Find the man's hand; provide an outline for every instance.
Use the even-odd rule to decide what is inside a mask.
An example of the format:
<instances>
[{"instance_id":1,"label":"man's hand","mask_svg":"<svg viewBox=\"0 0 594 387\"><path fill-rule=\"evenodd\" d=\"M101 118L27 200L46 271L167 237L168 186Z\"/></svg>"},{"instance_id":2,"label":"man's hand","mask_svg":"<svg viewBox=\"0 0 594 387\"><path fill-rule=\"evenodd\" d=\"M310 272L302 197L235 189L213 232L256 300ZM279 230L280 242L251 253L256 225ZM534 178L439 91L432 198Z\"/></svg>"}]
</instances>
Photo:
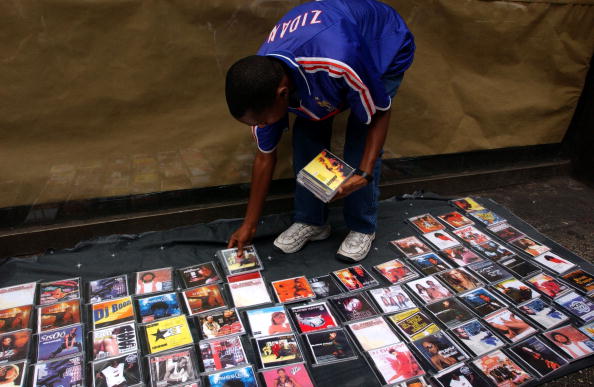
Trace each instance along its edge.
<instances>
[{"instance_id":1,"label":"man's hand","mask_svg":"<svg viewBox=\"0 0 594 387\"><path fill-rule=\"evenodd\" d=\"M236 247L238 248L237 256L240 257L243 255L243 249L245 245L249 245L251 243L252 239L256 232L256 226L243 223L231 236L227 248L231 248Z\"/></svg>"},{"instance_id":2,"label":"man's hand","mask_svg":"<svg viewBox=\"0 0 594 387\"><path fill-rule=\"evenodd\" d=\"M338 192L332 200L333 201L341 199L347 196L353 192L359 189L364 187L369 184L366 179L358 175L352 175L340 188L339 186Z\"/></svg>"}]
</instances>

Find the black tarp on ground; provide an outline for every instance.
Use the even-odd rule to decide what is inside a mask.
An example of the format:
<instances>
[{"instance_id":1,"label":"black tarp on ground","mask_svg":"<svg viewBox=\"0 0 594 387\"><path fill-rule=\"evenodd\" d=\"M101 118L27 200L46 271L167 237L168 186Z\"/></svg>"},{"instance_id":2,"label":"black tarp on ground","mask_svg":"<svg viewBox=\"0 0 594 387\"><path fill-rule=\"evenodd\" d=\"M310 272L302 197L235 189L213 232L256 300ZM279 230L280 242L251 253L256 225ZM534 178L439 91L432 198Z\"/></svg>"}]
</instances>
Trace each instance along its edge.
<instances>
[{"instance_id":1,"label":"black tarp on ground","mask_svg":"<svg viewBox=\"0 0 594 387\"><path fill-rule=\"evenodd\" d=\"M212 223L136 235L116 235L83 242L71 249L48 253L34 258L12 258L0 265L0 287L40 280L54 280L79 276L85 281L144 270L170 266L177 268L212 260L216 251L226 247L225 241L242 220L219 220ZM348 231L343 224L341 210L335 207L330 213L330 223L333 228L332 236L324 241L310 243L300 252L288 255L274 251L271 241L292 222L289 214L275 215L264 218L254 242L265 267L263 274L267 282L299 275L314 276L325 274L346 266L334 259L334 254ZM370 254L363 264L370 270L375 265L396 257L396 253L388 246L388 241L415 234L413 230L405 221L409 217L426 213L441 214L454 209L444 199L425 195L424 199L390 200L381 201L376 239ZM380 384L361 355L358 360L313 368L312 374L319 386L376 386ZM488 199L478 198L479 202L494 211L529 236L552 248L554 252L575 263L590 272L594 272L594 266L541 234L503 207ZM594 365L594 356L572 363L553 376L539 382L544 382L573 372ZM251 345L244 343L248 357L253 363L257 364Z\"/></svg>"}]
</instances>

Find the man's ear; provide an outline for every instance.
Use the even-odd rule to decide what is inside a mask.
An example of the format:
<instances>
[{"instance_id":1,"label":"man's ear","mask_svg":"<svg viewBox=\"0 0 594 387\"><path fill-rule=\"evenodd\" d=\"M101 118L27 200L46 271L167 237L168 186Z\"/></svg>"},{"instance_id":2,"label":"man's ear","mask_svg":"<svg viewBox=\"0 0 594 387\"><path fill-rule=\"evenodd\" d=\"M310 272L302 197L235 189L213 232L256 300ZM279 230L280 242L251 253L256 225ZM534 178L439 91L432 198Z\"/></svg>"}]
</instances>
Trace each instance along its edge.
<instances>
[{"instance_id":1,"label":"man's ear","mask_svg":"<svg viewBox=\"0 0 594 387\"><path fill-rule=\"evenodd\" d=\"M289 93L289 87L285 85L281 85L277 90L277 97L283 99L288 99Z\"/></svg>"}]
</instances>

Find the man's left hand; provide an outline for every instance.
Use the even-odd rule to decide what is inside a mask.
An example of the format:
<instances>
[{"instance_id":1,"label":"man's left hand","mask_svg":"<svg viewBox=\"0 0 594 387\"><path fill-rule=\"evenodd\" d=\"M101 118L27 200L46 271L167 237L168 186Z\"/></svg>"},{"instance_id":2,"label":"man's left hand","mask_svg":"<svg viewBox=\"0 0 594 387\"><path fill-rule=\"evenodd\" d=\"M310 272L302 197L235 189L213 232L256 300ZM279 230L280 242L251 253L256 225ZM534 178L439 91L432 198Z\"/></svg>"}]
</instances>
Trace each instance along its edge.
<instances>
[{"instance_id":1,"label":"man's left hand","mask_svg":"<svg viewBox=\"0 0 594 387\"><path fill-rule=\"evenodd\" d=\"M347 196L353 192L364 187L369 184L368 180L364 178L359 175L352 175L340 188L339 186L338 192L334 198L331 201L339 200Z\"/></svg>"}]
</instances>

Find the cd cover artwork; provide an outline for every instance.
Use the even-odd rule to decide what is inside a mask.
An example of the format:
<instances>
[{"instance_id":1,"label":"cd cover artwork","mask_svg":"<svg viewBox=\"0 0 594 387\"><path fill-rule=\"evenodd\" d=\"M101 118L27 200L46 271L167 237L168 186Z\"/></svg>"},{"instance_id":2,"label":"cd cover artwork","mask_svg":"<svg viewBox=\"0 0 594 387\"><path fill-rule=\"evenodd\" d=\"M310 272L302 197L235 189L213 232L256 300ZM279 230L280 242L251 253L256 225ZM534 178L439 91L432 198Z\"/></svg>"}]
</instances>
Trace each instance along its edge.
<instances>
[{"instance_id":1,"label":"cd cover artwork","mask_svg":"<svg viewBox=\"0 0 594 387\"><path fill-rule=\"evenodd\" d=\"M314 387L314 385L304 363L292 364L288 366L267 370L261 372L265 382L265 387L295 386L308 387Z\"/></svg>"},{"instance_id":2,"label":"cd cover artwork","mask_svg":"<svg viewBox=\"0 0 594 387\"><path fill-rule=\"evenodd\" d=\"M575 267L576 265L566 259L559 256L549 251L533 259L547 269L551 270L558 274L562 274Z\"/></svg>"},{"instance_id":3,"label":"cd cover artwork","mask_svg":"<svg viewBox=\"0 0 594 387\"><path fill-rule=\"evenodd\" d=\"M457 207L467 212L471 212L480 210L484 210L484 207L474 200L474 199L470 197L466 197L464 198L463 198L452 200L452 204Z\"/></svg>"},{"instance_id":4,"label":"cd cover artwork","mask_svg":"<svg viewBox=\"0 0 594 387\"><path fill-rule=\"evenodd\" d=\"M394 285L389 287L376 289L372 289L368 292L373 298L384 314L385 313L391 313L417 307L416 305L400 285Z\"/></svg>"},{"instance_id":5,"label":"cd cover artwork","mask_svg":"<svg viewBox=\"0 0 594 387\"><path fill-rule=\"evenodd\" d=\"M453 211L439 216L437 217L439 218L451 227L455 229L474 224L474 222L457 211Z\"/></svg>"},{"instance_id":6,"label":"cd cover artwork","mask_svg":"<svg viewBox=\"0 0 594 387\"><path fill-rule=\"evenodd\" d=\"M42 283L40 285L40 295L39 306L48 305L56 303L80 298L80 279L78 278L69 279Z\"/></svg>"},{"instance_id":7,"label":"cd cover artwork","mask_svg":"<svg viewBox=\"0 0 594 387\"><path fill-rule=\"evenodd\" d=\"M530 300L539 296L537 292L533 290L523 282L513 277L508 279L501 281L497 283L493 286L496 290L507 297L512 301L516 303L521 303Z\"/></svg>"},{"instance_id":8,"label":"cd cover artwork","mask_svg":"<svg viewBox=\"0 0 594 387\"><path fill-rule=\"evenodd\" d=\"M394 259L387 262L374 266L375 270L376 270L389 282L393 284L406 281L412 279L417 278L418 274L412 270L407 265L396 259Z\"/></svg>"},{"instance_id":9,"label":"cd cover artwork","mask_svg":"<svg viewBox=\"0 0 594 387\"><path fill-rule=\"evenodd\" d=\"M568 316L542 301L542 298L536 298L518 306L519 310L530 319L546 329L548 329L557 326L570 319Z\"/></svg>"},{"instance_id":10,"label":"cd cover artwork","mask_svg":"<svg viewBox=\"0 0 594 387\"><path fill-rule=\"evenodd\" d=\"M299 331L303 333L327 329L335 327L339 325L324 301L319 303L313 303L291 308L291 312L298 327Z\"/></svg>"},{"instance_id":11,"label":"cd cover artwork","mask_svg":"<svg viewBox=\"0 0 594 387\"><path fill-rule=\"evenodd\" d=\"M485 376L499 387L518 387L532 380L532 376L506 355L500 350L496 351L473 361L473 363Z\"/></svg>"},{"instance_id":12,"label":"cd cover artwork","mask_svg":"<svg viewBox=\"0 0 594 387\"><path fill-rule=\"evenodd\" d=\"M452 268L448 263L434 253L430 253L409 259L413 264L416 267L425 275L430 275L435 274L439 272L447 270Z\"/></svg>"},{"instance_id":13,"label":"cd cover artwork","mask_svg":"<svg viewBox=\"0 0 594 387\"><path fill-rule=\"evenodd\" d=\"M480 375L465 363L463 363L441 372L435 375L434 377L441 387L463 387L461 386L470 387L489 387L490 383L486 382Z\"/></svg>"},{"instance_id":14,"label":"cd cover artwork","mask_svg":"<svg viewBox=\"0 0 594 387\"><path fill-rule=\"evenodd\" d=\"M540 270L537 266L519 257L516 256L511 258L499 261L501 265L519 277L524 277L538 273Z\"/></svg>"},{"instance_id":15,"label":"cd cover artwork","mask_svg":"<svg viewBox=\"0 0 594 387\"><path fill-rule=\"evenodd\" d=\"M433 367L436 371L440 371L446 369L462 362L468 358L466 354L442 331L438 332L420 339L413 342L414 346L418 349L421 354Z\"/></svg>"},{"instance_id":16,"label":"cd cover artwork","mask_svg":"<svg viewBox=\"0 0 594 387\"><path fill-rule=\"evenodd\" d=\"M139 315L140 313L141 322L152 322L152 321L168 317L176 316L182 314L177 295L176 293L169 293L165 294L157 295L144 298L138 299Z\"/></svg>"},{"instance_id":17,"label":"cd cover artwork","mask_svg":"<svg viewBox=\"0 0 594 387\"><path fill-rule=\"evenodd\" d=\"M460 324L473 318L472 314L457 298L451 298L443 300L427 305L427 309L441 322L448 327L451 327Z\"/></svg>"},{"instance_id":18,"label":"cd cover artwork","mask_svg":"<svg viewBox=\"0 0 594 387\"><path fill-rule=\"evenodd\" d=\"M429 214L425 214L414 217L408 219L411 223L414 226L423 234L431 232L445 229L445 226L439 222L436 218Z\"/></svg>"},{"instance_id":19,"label":"cd cover artwork","mask_svg":"<svg viewBox=\"0 0 594 387\"><path fill-rule=\"evenodd\" d=\"M442 254L448 259L454 262L459 266L465 266L477 262L483 261L483 258L482 258L471 250L463 246L453 246L455 247L444 249L442 250Z\"/></svg>"},{"instance_id":20,"label":"cd cover artwork","mask_svg":"<svg viewBox=\"0 0 594 387\"><path fill-rule=\"evenodd\" d=\"M411 236L389 242L390 244L396 248L400 252L406 256L407 258L411 258L420 255L430 253L432 252L431 248L424 243L419 240L416 236Z\"/></svg>"},{"instance_id":21,"label":"cd cover artwork","mask_svg":"<svg viewBox=\"0 0 594 387\"><path fill-rule=\"evenodd\" d=\"M344 321L351 321L371 317L377 314L376 312L368 300L364 296L363 294L354 294L350 296L345 296L329 299L329 301L336 309Z\"/></svg>"},{"instance_id":22,"label":"cd cover artwork","mask_svg":"<svg viewBox=\"0 0 594 387\"><path fill-rule=\"evenodd\" d=\"M52 331L40 333L38 339L37 361L45 361L62 357L76 355L74 354L84 353L83 346L83 342L84 338L82 325L76 325Z\"/></svg>"},{"instance_id":23,"label":"cd cover artwork","mask_svg":"<svg viewBox=\"0 0 594 387\"><path fill-rule=\"evenodd\" d=\"M433 276L429 276L416 280L408 282L406 284L412 292L416 293L425 303L430 303L438 301L442 299L447 298L453 296L453 293L443 286L440 281Z\"/></svg>"},{"instance_id":24,"label":"cd cover artwork","mask_svg":"<svg viewBox=\"0 0 594 387\"><path fill-rule=\"evenodd\" d=\"M354 169L345 162L327 150L324 149L297 174L297 182L313 193L317 197L324 202L330 201L336 194L339 187L354 173Z\"/></svg>"},{"instance_id":25,"label":"cd cover artwork","mask_svg":"<svg viewBox=\"0 0 594 387\"><path fill-rule=\"evenodd\" d=\"M218 284L212 284L210 285L206 285L185 290L182 293L189 315L193 315L227 307L223 298L221 289Z\"/></svg>"},{"instance_id":26,"label":"cd cover artwork","mask_svg":"<svg viewBox=\"0 0 594 387\"><path fill-rule=\"evenodd\" d=\"M127 274L93 281L89 281L89 302L94 303L121 298L129 295L127 279Z\"/></svg>"},{"instance_id":27,"label":"cd cover artwork","mask_svg":"<svg viewBox=\"0 0 594 387\"><path fill-rule=\"evenodd\" d=\"M325 275L316 277L309 278L309 283L317 298L325 298L337 295L342 293L342 290L339 288L330 275Z\"/></svg>"},{"instance_id":28,"label":"cd cover artwork","mask_svg":"<svg viewBox=\"0 0 594 387\"><path fill-rule=\"evenodd\" d=\"M352 291L372 287L378 285L378 281L374 279L368 271L361 265L356 265L347 268L338 270L333 272L333 273L339 281L348 291Z\"/></svg>"},{"instance_id":29,"label":"cd cover artwork","mask_svg":"<svg viewBox=\"0 0 594 387\"><path fill-rule=\"evenodd\" d=\"M477 246L483 243L487 242L491 240L486 234L480 231L474 226L467 226L459 229L453 230L453 233L461 239L473 246Z\"/></svg>"},{"instance_id":30,"label":"cd cover artwork","mask_svg":"<svg viewBox=\"0 0 594 387\"><path fill-rule=\"evenodd\" d=\"M400 341L396 335L382 317L377 317L370 319L348 324L348 326L353 335L361 347L363 351L367 351L400 342Z\"/></svg>"},{"instance_id":31,"label":"cd cover artwork","mask_svg":"<svg viewBox=\"0 0 594 387\"><path fill-rule=\"evenodd\" d=\"M435 275L457 293L461 293L469 291L477 288L483 285L478 279L471 275L468 271L463 268L459 268L453 269Z\"/></svg>"},{"instance_id":32,"label":"cd cover artwork","mask_svg":"<svg viewBox=\"0 0 594 387\"><path fill-rule=\"evenodd\" d=\"M585 334L591 339L594 339L594 323L589 323L585 325L578 328L581 331Z\"/></svg>"},{"instance_id":33,"label":"cd cover artwork","mask_svg":"<svg viewBox=\"0 0 594 387\"><path fill-rule=\"evenodd\" d=\"M591 293L594 289L594 276L591 274L581 269L578 269L564 275L561 277L565 280L570 284L574 286L580 290L586 293Z\"/></svg>"},{"instance_id":34,"label":"cd cover artwork","mask_svg":"<svg viewBox=\"0 0 594 387\"><path fill-rule=\"evenodd\" d=\"M535 287L539 291L545 295L551 298L555 298L568 290L568 287L562 283L558 281L553 277L545 273L541 273L537 275L526 280Z\"/></svg>"},{"instance_id":35,"label":"cd cover artwork","mask_svg":"<svg viewBox=\"0 0 594 387\"><path fill-rule=\"evenodd\" d=\"M151 386L158 387L176 386L181 383L185 383L199 378L195 352L193 348L185 348L174 352L170 352L148 357L148 361L150 373Z\"/></svg>"},{"instance_id":36,"label":"cd cover artwork","mask_svg":"<svg viewBox=\"0 0 594 387\"><path fill-rule=\"evenodd\" d=\"M172 274L172 268L168 267L169 268L163 268L138 272L136 274L136 287L135 294L138 295L160 292L173 291L174 289Z\"/></svg>"},{"instance_id":37,"label":"cd cover artwork","mask_svg":"<svg viewBox=\"0 0 594 387\"><path fill-rule=\"evenodd\" d=\"M399 383L397 386L400 387L431 387L432 385L426 381L424 377L415 377L417 378L410 379L404 382Z\"/></svg>"},{"instance_id":38,"label":"cd cover artwork","mask_svg":"<svg viewBox=\"0 0 594 387\"><path fill-rule=\"evenodd\" d=\"M49 386L80 387L84 387L84 371L85 365L82 355L81 355L59 360L55 360L51 362L39 363L35 365L34 386L38 387Z\"/></svg>"},{"instance_id":39,"label":"cd cover artwork","mask_svg":"<svg viewBox=\"0 0 594 387\"><path fill-rule=\"evenodd\" d=\"M226 310L214 312L209 314L202 315L197 317L197 322L199 323L202 334L205 339L210 339L230 335L244 333L245 331L244 327L239 317L236 309L226 309Z\"/></svg>"},{"instance_id":40,"label":"cd cover artwork","mask_svg":"<svg viewBox=\"0 0 594 387\"><path fill-rule=\"evenodd\" d=\"M25 386L26 375L27 371L27 361L22 361L18 362L4 365L0 365L0 381L4 383L9 387L20 387Z\"/></svg>"},{"instance_id":41,"label":"cd cover artwork","mask_svg":"<svg viewBox=\"0 0 594 387\"><path fill-rule=\"evenodd\" d=\"M229 285L229 290L233 299L235 307L241 308L259 305L272 302L263 278L259 271L236 275L227 277Z\"/></svg>"},{"instance_id":42,"label":"cd cover artwork","mask_svg":"<svg viewBox=\"0 0 594 387\"><path fill-rule=\"evenodd\" d=\"M489 291L483 288L480 288L475 290L460 296L460 297L478 316L483 317L502 309L506 307L505 303L501 301Z\"/></svg>"},{"instance_id":43,"label":"cd cover artwork","mask_svg":"<svg viewBox=\"0 0 594 387\"><path fill-rule=\"evenodd\" d=\"M509 309L504 309L488 316L484 319L494 331L512 342L516 342L537 332L533 327Z\"/></svg>"},{"instance_id":44,"label":"cd cover artwork","mask_svg":"<svg viewBox=\"0 0 594 387\"><path fill-rule=\"evenodd\" d=\"M305 335L306 340L309 345L314 361L317 365L347 360L355 358L356 354L349 341L345 333L341 328L336 330L330 330L322 332L315 332Z\"/></svg>"},{"instance_id":45,"label":"cd cover artwork","mask_svg":"<svg viewBox=\"0 0 594 387\"><path fill-rule=\"evenodd\" d=\"M315 298L316 296L305 276L300 276L296 277L272 282L271 284L279 302L283 303L287 303L305 300Z\"/></svg>"},{"instance_id":46,"label":"cd cover artwork","mask_svg":"<svg viewBox=\"0 0 594 387\"><path fill-rule=\"evenodd\" d=\"M219 274L213 262L205 263L179 269L178 272L184 283L185 288L217 283L223 281L222 277Z\"/></svg>"},{"instance_id":47,"label":"cd cover artwork","mask_svg":"<svg viewBox=\"0 0 594 387\"><path fill-rule=\"evenodd\" d=\"M193 345L193 339L185 315L182 315L156 321L145 326L145 331L149 353L155 353L164 351L187 345Z\"/></svg>"},{"instance_id":48,"label":"cd cover artwork","mask_svg":"<svg viewBox=\"0 0 594 387\"><path fill-rule=\"evenodd\" d=\"M404 343L398 343L369 351L368 353L376 368L385 383L392 385L395 383L424 375L426 373L419 364L414 356Z\"/></svg>"},{"instance_id":49,"label":"cd cover artwork","mask_svg":"<svg viewBox=\"0 0 594 387\"><path fill-rule=\"evenodd\" d=\"M594 351L594 342L587 336L572 325L568 325L548 331L543 334L552 343L570 357L570 359L576 360L591 355Z\"/></svg>"},{"instance_id":50,"label":"cd cover artwork","mask_svg":"<svg viewBox=\"0 0 594 387\"><path fill-rule=\"evenodd\" d=\"M504 224L499 224L488 228L491 232L504 241L508 243L525 235L515 228L506 223L502 223Z\"/></svg>"},{"instance_id":51,"label":"cd cover artwork","mask_svg":"<svg viewBox=\"0 0 594 387\"><path fill-rule=\"evenodd\" d=\"M474 247L475 250L484 256L494 261L498 261L504 258L511 257L515 255L513 252L502 245L492 240L488 241L475 246Z\"/></svg>"},{"instance_id":52,"label":"cd cover artwork","mask_svg":"<svg viewBox=\"0 0 594 387\"><path fill-rule=\"evenodd\" d=\"M540 375L542 377L546 376L558 370L569 363L561 356L537 337L532 337L511 348L511 352L521 359Z\"/></svg>"},{"instance_id":53,"label":"cd cover artwork","mask_svg":"<svg viewBox=\"0 0 594 387\"><path fill-rule=\"evenodd\" d=\"M440 231L435 231L424 234L423 233L423 237L433 244L437 249L441 250L459 245L461 243L457 240L445 230L438 230Z\"/></svg>"},{"instance_id":54,"label":"cd cover artwork","mask_svg":"<svg viewBox=\"0 0 594 387\"><path fill-rule=\"evenodd\" d=\"M255 387L259 387L252 366L248 366L218 372L207 375L208 382L210 387L226 387L230 386Z\"/></svg>"},{"instance_id":55,"label":"cd cover artwork","mask_svg":"<svg viewBox=\"0 0 594 387\"><path fill-rule=\"evenodd\" d=\"M407 317L396 323L397 328L410 340L416 340L431 334L435 333L440 330L424 313L420 312L411 315ZM395 316L391 316L391 320L392 318Z\"/></svg>"},{"instance_id":56,"label":"cd cover artwork","mask_svg":"<svg viewBox=\"0 0 594 387\"><path fill-rule=\"evenodd\" d=\"M251 331L253 337L259 337L293 332L291 326L288 320L284 306L279 305L270 307L250 310L246 311L246 313Z\"/></svg>"},{"instance_id":57,"label":"cd cover artwork","mask_svg":"<svg viewBox=\"0 0 594 387\"><path fill-rule=\"evenodd\" d=\"M138 356L136 353L132 353L119 357L93 363L93 379L95 387L129 386L133 386L142 382Z\"/></svg>"},{"instance_id":58,"label":"cd cover artwork","mask_svg":"<svg viewBox=\"0 0 594 387\"><path fill-rule=\"evenodd\" d=\"M28 354L31 341L31 330L27 329L0 335L0 364L5 363L14 362L26 359Z\"/></svg>"},{"instance_id":59,"label":"cd cover artwork","mask_svg":"<svg viewBox=\"0 0 594 387\"><path fill-rule=\"evenodd\" d=\"M93 356L92 360L98 360L121 355L126 353L137 352L138 348L138 344L137 335L134 322L130 322L124 324L95 330L92 334L93 346Z\"/></svg>"},{"instance_id":60,"label":"cd cover artwork","mask_svg":"<svg viewBox=\"0 0 594 387\"><path fill-rule=\"evenodd\" d=\"M502 340L485 327L480 321L475 319L466 323L456 327L451 330L452 334L475 356L480 356L484 354L503 347L506 344Z\"/></svg>"},{"instance_id":61,"label":"cd cover artwork","mask_svg":"<svg viewBox=\"0 0 594 387\"><path fill-rule=\"evenodd\" d=\"M247 361L240 336L235 336L226 338L207 341L202 341L199 346L202 360L205 372L210 372L239 366L248 362Z\"/></svg>"},{"instance_id":62,"label":"cd cover artwork","mask_svg":"<svg viewBox=\"0 0 594 387\"><path fill-rule=\"evenodd\" d=\"M547 252L550 248L537 242L530 238L524 235L524 236L514 240L510 243L519 249L533 257L535 257Z\"/></svg>"},{"instance_id":63,"label":"cd cover artwork","mask_svg":"<svg viewBox=\"0 0 594 387\"><path fill-rule=\"evenodd\" d=\"M30 325L33 305L24 305L23 306L13 307L6 309L0 311L0 333L5 333L28 328L30 327Z\"/></svg>"},{"instance_id":64,"label":"cd cover artwork","mask_svg":"<svg viewBox=\"0 0 594 387\"><path fill-rule=\"evenodd\" d=\"M512 274L495 263L489 260L485 260L469 265L468 267L487 282L489 283L496 282L500 281L506 278L512 277Z\"/></svg>"},{"instance_id":65,"label":"cd cover artwork","mask_svg":"<svg viewBox=\"0 0 594 387\"><path fill-rule=\"evenodd\" d=\"M35 297L37 286L36 281L24 284L16 285L4 288L0 288L0 310L4 310L16 307L35 304Z\"/></svg>"},{"instance_id":66,"label":"cd cover artwork","mask_svg":"<svg viewBox=\"0 0 594 387\"><path fill-rule=\"evenodd\" d=\"M261 362L263 368L267 368L286 365L292 363L303 362L303 357L296 338L293 334L286 335L272 336L256 339L256 344Z\"/></svg>"},{"instance_id":67,"label":"cd cover artwork","mask_svg":"<svg viewBox=\"0 0 594 387\"><path fill-rule=\"evenodd\" d=\"M59 328L70 325L81 323L80 308L80 300L76 299L72 300L66 301L51 305L40 307L38 310L38 332L42 332Z\"/></svg>"},{"instance_id":68,"label":"cd cover artwork","mask_svg":"<svg viewBox=\"0 0 594 387\"><path fill-rule=\"evenodd\" d=\"M594 319L594 302L590 299L581 295L574 291L568 293L555 299L555 302L562 306L566 310L583 320L583 321L588 322Z\"/></svg>"},{"instance_id":69,"label":"cd cover artwork","mask_svg":"<svg viewBox=\"0 0 594 387\"><path fill-rule=\"evenodd\" d=\"M506 220L490 210L484 209L485 210L480 210L470 213L470 217L471 216L481 223L486 226L493 226L501 223L506 221Z\"/></svg>"},{"instance_id":70,"label":"cd cover artwork","mask_svg":"<svg viewBox=\"0 0 594 387\"><path fill-rule=\"evenodd\" d=\"M221 250L218 253L221 262L226 272L230 275L251 272L264 269L255 248L252 244L244 247L242 256L238 257L237 253L238 249L234 248Z\"/></svg>"},{"instance_id":71,"label":"cd cover artwork","mask_svg":"<svg viewBox=\"0 0 594 387\"><path fill-rule=\"evenodd\" d=\"M95 329L111 325L121 324L122 323L135 320L134 308L131 297L127 296L119 299L110 300L94 304L91 305L93 322L93 325Z\"/></svg>"}]
</instances>

